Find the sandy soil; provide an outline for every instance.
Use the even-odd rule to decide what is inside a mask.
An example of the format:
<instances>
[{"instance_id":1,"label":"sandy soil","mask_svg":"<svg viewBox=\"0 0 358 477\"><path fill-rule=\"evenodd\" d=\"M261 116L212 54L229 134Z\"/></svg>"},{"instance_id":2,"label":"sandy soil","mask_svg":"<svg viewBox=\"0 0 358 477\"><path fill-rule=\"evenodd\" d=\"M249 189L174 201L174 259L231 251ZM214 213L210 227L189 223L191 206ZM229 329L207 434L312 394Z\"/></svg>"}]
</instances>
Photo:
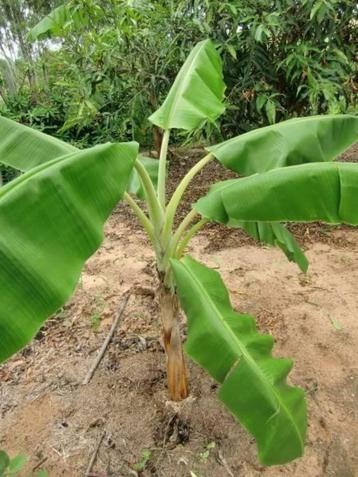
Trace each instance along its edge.
<instances>
[{"instance_id":1,"label":"sandy soil","mask_svg":"<svg viewBox=\"0 0 358 477\"><path fill-rule=\"evenodd\" d=\"M158 325L154 295L156 284L151 252L142 233L131 234L130 224L123 223L121 215L114 215L107 227L105 244L87 264L75 297L46 326L31 346L0 368L1 386L1 445L12 453L23 452L30 456L32 467L45 458L44 465L52 476L81 476L101 431L106 431L95 468L104 475L122 476L133 475L133 467L140 462L143 449L150 449L151 456L143 475L186 476L192 471L201 476L242 475L353 476L358 435L352 424L357 417L358 377L356 371L356 344L358 336L356 288L358 276L358 230L331 231L336 241L343 235L345 247L324 243L315 243L306 251L311 262L310 272L305 277L277 250L235 243L235 235L231 236L230 248L225 244L214 252L211 234L203 232L193 243L192 253L207 264L220 270L227 284L236 308L257 315L260 330L274 334L277 341L276 354L296 359L291 381L307 389L310 425L305 456L289 466L262 469L256 460L254 443L215 398L216 386L201 370L191 364L191 397L177 418L175 409L166 399L164 358L158 339ZM80 384L107 332L122 295L127 289L132 293L123 321L109 350L90 384L84 387ZM96 315L101 318L98 333L93 330Z\"/></svg>"},{"instance_id":2,"label":"sandy soil","mask_svg":"<svg viewBox=\"0 0 358 477\"><path fill-rule=\"evenodd\" d=\"M220 271L231 293L232 301L238 311L248 312L256 316L260 330L276 337L275 355L294 358L295 367L290 375L292 382L306 389L309 414L307 445L304 457L286 466L263 468L257 461L254 441L216 399L217 385L201 370L190 362L191 396L179 408L167 400L165 385L165 359L158 337L159 327L155 294L157 286L152 253L144 235L136 226L125 207L121 206L112 216L106 227L106 237L102 247L87 263L76 293L69 303L45 325L32 344L0 368L0 446L13 455L20 452L29 456L28 472L40 465L48 470L50 477L82 477L98 441L103 437L92 475L99 477L155 476L162 477L192 476L203 477L261 476L354 477L358 468L356 451L358 444L357 414L358 376L357 370L358 308L357 290L358 276L358 230L317 226L292 228L306 249L311 265L305 276L276 249L256 246L235 229L225 233L219 226L208 226L192 243L189 253ZM130 299L117 332L91 382L87 385L81 384L108 331L125 291L131 291Z\"/></svg>"}]
</instances>

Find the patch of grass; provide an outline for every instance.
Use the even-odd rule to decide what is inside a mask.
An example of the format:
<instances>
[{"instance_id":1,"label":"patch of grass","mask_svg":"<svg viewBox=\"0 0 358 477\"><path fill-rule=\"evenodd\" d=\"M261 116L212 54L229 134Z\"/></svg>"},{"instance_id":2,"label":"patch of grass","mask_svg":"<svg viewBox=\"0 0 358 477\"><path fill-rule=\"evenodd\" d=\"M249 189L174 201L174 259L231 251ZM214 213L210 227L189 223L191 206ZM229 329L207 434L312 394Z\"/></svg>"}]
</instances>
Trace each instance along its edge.
<instances>
[{"instance_id":1,"label":"patch of grass","mask_svg":"<svg viewBox=\"0 0 358 477\"><path fill-rule=\"evenodd\" d=\"M138 463L137 463L132 466L135 471L140 472L144 471L144 470L150 459L152 455L152 453L151 451L147 449L143 449L141 455L141 457Z\"/></svg>"},{"instance_id":2,"label":"patch of grass","mask_svg":"<svg viewBox=\"0 0 358 477\"><path fill-rule=\"evenodd\" d=\"M95 332L97 332L99 329L101 321L101 316L99 313L95 313L90 316L90 323L91 329Z\"/></svg>"},{"instance_id":3,"label":"patch of grass","mask_svg":"<svg viewBox=\"0 0 358 477\"><path fill-rule=\"evenodd\" d=\"M105 303L102 296L98 293L95 298L95 311L91 314L90 319L90 324L91 328L94 332L98 332L101 322L101 316L105 306Z\"/></svg>"}]
</instances>

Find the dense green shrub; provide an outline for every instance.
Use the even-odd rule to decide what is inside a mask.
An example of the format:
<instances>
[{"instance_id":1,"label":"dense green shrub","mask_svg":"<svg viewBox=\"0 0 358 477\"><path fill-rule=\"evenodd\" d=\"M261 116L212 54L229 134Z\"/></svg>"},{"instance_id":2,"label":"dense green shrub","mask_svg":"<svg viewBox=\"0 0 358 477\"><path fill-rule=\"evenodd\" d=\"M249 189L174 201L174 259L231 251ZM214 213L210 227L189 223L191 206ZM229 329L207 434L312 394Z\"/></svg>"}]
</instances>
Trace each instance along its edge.
<instances>
[{"instance_id":1,"label":"dense green shrub","mask_svg":"<svg viewBox=\"0 0 358 477\"><path fill-rule=\"evenodd\" d=\"M210 37L216 42L223 57L228 108L217 129L207 127L198 131L200 135L230 136L253 128L299 115L326 113L354 112L354 77L356 70L354 59L356 2L349 0L284 0L273 2L269 0L236 0L228 2L187 0L171 1L69 0L52 13L52 22L40 22L31 33L27 41L37 46L34 69L37 81L35 91L28 80L18 87L15 95L8 94L1 113L81 146L112 140L134 138L148 145L152 143L152 133L146 118L160 103L165 96L179 66L195 43L202 38ZM28 29L35 24L34 15L28 15ZM25 71L26 59L22 58L17 63Z\"/></svg>"}]
</instances>

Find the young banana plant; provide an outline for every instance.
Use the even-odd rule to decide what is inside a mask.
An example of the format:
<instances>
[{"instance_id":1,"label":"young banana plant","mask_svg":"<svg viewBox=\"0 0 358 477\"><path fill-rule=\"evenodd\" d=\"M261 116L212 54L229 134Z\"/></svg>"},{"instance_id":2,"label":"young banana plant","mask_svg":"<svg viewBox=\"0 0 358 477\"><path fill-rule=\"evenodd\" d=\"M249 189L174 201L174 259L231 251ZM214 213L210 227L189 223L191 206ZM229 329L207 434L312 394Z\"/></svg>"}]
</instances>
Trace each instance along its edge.
<instances>
[{"instance_id":1,"label":"young banana plant","mask_svg":"<svg viewBox=\"0 0 358 477\"><path fill-rule=\"evenodd\" d=\"M185 254L190 239L210 220L243 229L258 241L277 246L305 272L308 266L306 257L293 237L281 222L294 221L320 221L358 225L358 164L337 163L333 160L358 138L358 118L347 115L320 116L294 119L246 133L207 149L207 153L183 178L170 198L166 196L167 158L170 130L175 129L193 130L207 121L214 122L224 111L224 85L221 59L210 40L197 44L180 71L162 106L148 119L164 131L159 161L138 155L138 145L134 143L107 144L81 150L4 118L0 118L0 161L25 173L0 189L0 362L28 343L46 319L63 305L73 292L85 261L100 245L103 235L103 224L121 197L129 204L151 241L156 258L159 281L158 297L164 347L166 351L169 395L172 400L185 399L189 394L187 374L178 319L179 301L187 317L188 337L185 346L186 353L220 383L219 397L256 440L260 460L264 465L283 464L303 454L306 428L306 410L303 390L287 384L286 378L292 366L291 360L272 358L273 338L258 332L253 317L233 311L227 290L219 274ZM178 226L174 227L176 212L185 191L196 174L214 159L241 176L213 185L205 197L201 198ZM146 199L147 208L143 210L135 196Z\"/></svg>"}]
</instances>

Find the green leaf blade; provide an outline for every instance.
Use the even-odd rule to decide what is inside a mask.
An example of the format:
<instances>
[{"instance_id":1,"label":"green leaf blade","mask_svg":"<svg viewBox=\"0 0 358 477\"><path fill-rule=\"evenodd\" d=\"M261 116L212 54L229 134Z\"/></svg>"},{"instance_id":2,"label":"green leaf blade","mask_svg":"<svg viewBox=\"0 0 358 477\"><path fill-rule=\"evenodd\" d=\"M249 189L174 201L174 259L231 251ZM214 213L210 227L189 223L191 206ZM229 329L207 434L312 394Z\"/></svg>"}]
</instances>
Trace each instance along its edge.
<instances>
[{"instance_id":1,"label":"green leaf blade","mask_svg":"<svg viewBox=\"0 0 358 477\"><path fill-rule=\"evenodd\" d=\"M99 246L103 238L103 224L126 189L139 146L135 143L124 143L99 146L62 157L39 166L0 189L0 286L1 292L0 325L0 363L29 342L45 320L65 303L75 288L83 265Z\"/></svg>"},{"instance_id":2,"label":"green leaf blade","mask_svg":"<svg viewBox=\"0 0 358 477\"><path fill-rule=\"evenodd\" d=\"M307 272L309 263L304 253L291 233L287 230L285 226L279 223L259 222L238 222L236 225L246 231L245 232L256 240L272 246L278 246L284 253L289 260L294 262L298 265L302 272ZM234 226L235 221L231 221L231 226Z\"/></svg>"},{"instance_id":3,"label":"green leaf blade","mask_svg":"<svg viewBox=\"0 0 358 477\"><path fill-rule=\"evenodd\" d=\"M10 463L10 459L8 455L5 451L0 449L0 476L2 475L7 468Z\"/></svg>"},{"instance_id":4,"label":"green leaf blade","mask_svg":"<svg viewBox=\"0 0 358 477\"><path fill-rule=\"evenodd\" d=\"M72 19L75 15L72 10L69 4L65 3L65 4L59 6L53 10L50 14L46 16L32 28L28 34L28 41L42 40L48 38L55 37L60 35L65 24Z\"/></svg>"},{"instance_id":5,"label":"green leaf blade","mask_svg":"<svg viewBox=\"0 0 358 477\"><path fill-rule=\"evenodd\" d=\"M265 172L275 168L314 162L332 161L352 144L358 140L358 117L351 115L327 115L298 118L292 119L246 133L224 142L207 148L224 166L242 175L248 175Z\"/></svg>"},{"instance_id":6,"label":"green leaf blade","mask_svg":"<svg viewBox=\"0 0 358 477\"><path fill-rule=\"evenodd\" d=\"M314 163L275 169L265 173L255 175L241 179L226 181L215 185L207 195L196 203L194 207L204 217L229 225L238 221L265 222L280 222L285 221L306 222L321 221L334 224L343 223L353 225L358 225L358 165L351 163Z\"/></svg>"},{"instance_id":7,"label":"green leaf blade","mask_svg":"<svg viewBox=\"0 0 358 477\"><path fill-rule=\"evenodd\" d=\"M224 112L225 108L223 103L225 87L223 79L222 66L221 58L210 40L204 40L196 45L188 57L178 74L164 102L160 108L148 118L151 122L165 130L175 128L187 130L192 130L200 126L206 120L213 122Z\"/></svg>"},{"instance_id":8,"label":"green leaf blade","mask_svg":"<svg viewBox=\"0 0 358 477\"><path fill-rule=\"evenodd\" d=\"M172 265L180 301L188 319L188 337L185 349L189 356L212 375L222 385L219 391L219 397L255 438L259 449L259 456L262 463L266 465L282 464L301 456L303 452L306 428L306 409L303 390L287 385L285 380L293 364L290 360L272 358L271 353L273 342L272 336L257 333L254 319L250 316L236 313L232 308L226 288L217 272L209 269L187 256L181 262L173 260Z\"/></svg>"},{"instance_id":9,"label":"green leaf blade","mask_svg":"<svg viewBox=\"0 0 358 477\"><path fill-rule=\"evenodd\" d=\"M33 129L6 118L0 116L0 163L10 166L23 172L28 171L34 167L59 157L78 151L78 149L71 145Z\"/></svg>"},{"instance_id":10,"label":"green leaf blade","mask_svg":"<svg viewBox=\"0 0 358 477\"><path fill-rule=\"evenodd\" d=\"M27 461L27 457L23 455L17 455L10 461L8 471L9 469L9 473L16 473L20 471L23 467Z\"/></svg>"},{"instance_id":11,"label":"green leaf blade","mask_svg":"<svg viewBox=\"0 0 358 477\"><path fill-rule=\"evenodd\" d=\"M306 407L304 403L304 393L302 389L284 384L275 384L277 394L276 398L267 393L266 387L262 386L260 381L253 379L252 371L246 362L241 362L230 374L219 392L219 397L249 432L255 436L259 451L259 459L265 465L280 465L291 461L303 454L304 439L306 428ZM258 361L259 368L264 368L263 363Z\"/></svg>"}]
</instances>

